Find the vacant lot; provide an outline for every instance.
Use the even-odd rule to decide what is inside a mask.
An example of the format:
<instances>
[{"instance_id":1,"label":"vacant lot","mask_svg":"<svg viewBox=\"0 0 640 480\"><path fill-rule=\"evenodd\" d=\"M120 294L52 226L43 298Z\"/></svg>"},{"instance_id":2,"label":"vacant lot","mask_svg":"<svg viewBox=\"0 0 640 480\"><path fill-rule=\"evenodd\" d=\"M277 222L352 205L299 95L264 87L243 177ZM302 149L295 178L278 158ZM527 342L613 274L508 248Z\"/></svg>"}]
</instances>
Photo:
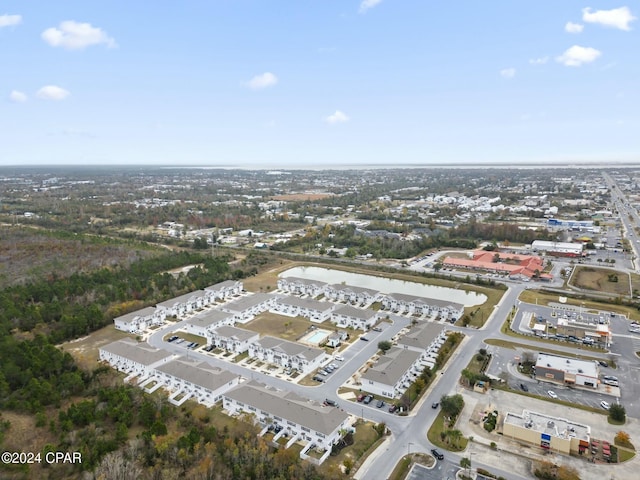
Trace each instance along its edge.
<instances>
[{"instance_id":1,"label":"vacant lot","mask_svg":"<svg viewBox=\"0 0 640 480\"><path fill-rule=\"evenodd\" d=\"M629 276L623 272L610 269L604 269L592 267L587 267L577 266L572 279L573 285L579 288L620 295L629 295L631 291Z\"/></svg>"},{"instance_id":2,"label":"vacant lot","mask_svg":"<svg viewBox=\"0 0 640 480\"><path fill-rule=\"evenodd\" d=\"M96 367L99 356L99 348L112 342L124 338L135 338L135 336L115 329L114 325L109 325L94 332L87 336L71 341L65 343L60 346L63 350L69 352L74 358L81 368L87 370L91 370Z\"/></svg>"},{"instance_id":3,"label":"vacant lot","mask_svg":"<svg viewBox=\"0 0 640 480\"><path fill-rule=\"evenodd\" d=\"M242 327L262 334L261 335L267 335L274 336L291 341L295 341L307 331L309 330L313 323L302 317L290 317L267 312L259 315L253 320Z\"/></svg>"}]
</instances>

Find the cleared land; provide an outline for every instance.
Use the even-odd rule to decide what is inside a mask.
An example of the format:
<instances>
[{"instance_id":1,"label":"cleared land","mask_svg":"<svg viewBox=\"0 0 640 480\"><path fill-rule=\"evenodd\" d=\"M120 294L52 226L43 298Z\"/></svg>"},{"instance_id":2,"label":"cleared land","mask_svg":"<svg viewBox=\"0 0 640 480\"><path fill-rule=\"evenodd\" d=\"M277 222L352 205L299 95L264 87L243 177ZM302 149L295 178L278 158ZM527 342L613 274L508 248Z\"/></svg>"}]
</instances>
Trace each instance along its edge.
<instances>
[{"instance_id":1,"label":"cleared land","mask_svg":"<svg viewBox=\"0 0 640 480\"><path fill-rule=\"evenodd\" d=\"M241 327L260 333L262 336L267 335L274 336L291 341L295 341L306 332L309 330L313 323L305 318L301 317L290 317L267 312L257 315L255 319ZM323 324L322 328L325 328Z\"/></svg>"},{"instance_id":2,"label":"cleared land","mask_svg":"<svg viewBox=\"0 0 640 480\"><path fill-rule=\"evenodd\" d=\"M630 279L628 274L624 272L610 269L606 269L582 266L578 266L575 271L571 279L572 284L579 288L618 295L629 295L631 291Z\"/></svg>"},{"instance_id":3,"label":"cleared land","mask_svg":"<svg viewBox=\"0 0 640 480\"><path fill-rule=\"evenodd\" d=\"M109 325L92 333L88 336L64 343L59 347L72 355L81 368L87 370L91 370L96 367L99 356L99 349L103 346L115 341L125 338L135 339L135 335L126 333L116 329L113 325Z\"/></svg>"}]
</instances>

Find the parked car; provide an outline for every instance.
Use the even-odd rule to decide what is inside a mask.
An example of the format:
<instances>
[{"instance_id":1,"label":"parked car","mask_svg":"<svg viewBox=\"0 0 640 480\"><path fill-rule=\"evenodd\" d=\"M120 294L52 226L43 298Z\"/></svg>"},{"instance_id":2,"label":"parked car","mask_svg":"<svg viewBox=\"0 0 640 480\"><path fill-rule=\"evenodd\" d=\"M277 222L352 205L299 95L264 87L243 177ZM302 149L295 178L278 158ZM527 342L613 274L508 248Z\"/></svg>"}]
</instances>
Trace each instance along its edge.
<instances>
[{"instance_id":1,"label":"parked car","mask_svg":"<svg viewBox=\"0 0 640 480\"><path fill-rule=\"evenodd\" d=\"M371 395L366 395L363 401L364 404L368 404L373 400L373 396Z\"/></svg>"},{"instance_id":2,"label":"parked car","mask_svg":"<svg viewBox=\"0 0 640 480\"><path fill-rule=\"evenodd\" d=\"M210 352L216 347L213 345L209 345L205 347L204 346L204 350L208 352Z\"/></svg>"},{"instance_id":3,"label":"parked car","mask_svg":"<svg viewBox=\"0 0 640 480\"><path fill-rule=\"evenodd\" d=\"M520 383L520 389L525 392L528 392L529 390L527 385L523 383Z\"/></svg>"},{"instance_id":4,"label":"parked car","mask_svg":"<svg viewBox=\"0 0 640 480\"><path fill-rule=\"evenodd\" d=\"M556 393L554 391L550 390L546 393L548 393L548 396L554 399L557 399L558 397Z\"/></svg>"},{"instance_id":5,"label":"parked car","mask_svg":"<svg viewBox=\"0 0 640 480\"><path fill-rule=\"evenodd\" d=\"M317 373L320 375L324 376L328 376L328 372L324 370L321 370Z\"/></svg>"},{"instance_id":6,"label":"parked car","mask_svg":"<svg viewBox=\"0 0 640 480\"><path fill-rule=\"evenodd\" d=\"M610 405L609 403L605 401L601 401L600 404L600 405L603 409L608 410L610 409Z\"/></svg>"},{"instance_id":7,"label":"parked car","mask_svg":"<svg viewBox=\"0 0 640 480\"><path fill-rule=\"evenodd\" d=\"M172 342L176 341L179 337L175 335L172 336L167 339L167 342Z\"/></svg>"},{"instance_id":8,"label":"parked car","mask_svg":"<svg viewBox=\"0 0 640 480\"><path fill-rule=\"evenodd\" d=\"M321 377L316 375L316 376L313 377L313 380L317 382L322 383L324 382L324 379Z\"/></svg>"},{"instance_id":9,"label":"parked car","mask_svg":"<svg viewBox=\"0 0 640 480\"><path fill-rule=\"evenodd\" d=\"M339 366L337 364L333 363L332 362L329 366L334 369L334 370L339 368Z\"/></svg>"},{"instance_id":10,"label":"parked car","mask_svg":"<svg viewBox=\"0 0 640 480\"><path fill-rule=\"evenodd\" d=\"M606 368L607 367L609 366L607 362L605 361L600 360L599 362L598 360L599 365Z\"/></svg>"},{"instance_id":11,"label":"parked car","mask_svg":"<svg viewBox=\"0 0 640 480\"><path fill-rule=\"evenodd\" d=\"M344 357L340 355L336 355L334 358L338 361L344 361Z\"/></svg>"},{"instance_id":12,"label":"parked car","mask_svg":"<svg viewBox=\"0 0 640 480\"><path fill-rule=\"evenodd\" d=\"M373 327L372 330L376 332L380 332L383 330L379 327Z\"/></svg>"},{"instance_id":13,"label":"parked car","mask_svg":"<svg viewBox=\"0 0 640 480\"><path fill-rule=\"evenodd\" d=\"M358 394L357 400L358 402L362 402L365 398L366 396L364 394L360 394L359 396Z\"/></svg>"},{"instance_id":14,"label":"parked car","mask_svg":"<svg viewBox=\"0 0 640 480\"><path fill-rule=\"evenodd\" d=\"M398 408L397 405L393 404L389 406L388 410L390 413L394 413Z\"/></svg>"},{"instance_id":15,"label":"parked car","mask_svg":"<svg viewBox=\"0 0 640 480\"><path fill-rule=\"evenodd\" d=\"M376 405L377 408L382 408L385 404L386 403L382 400L378 400L377 404Z\"/></svg>"},{"instance_id":16,"label":"parked car","mask_svg":"<svg viewBox=\"0 0 640 480\"><path fill-rule=\"evenodd\" d=\"M437 460L442 460L444 459L444 455L436 449L435 448L431 450L431 452L435 458L439 459Z\"/></svg>"}]
</instances>

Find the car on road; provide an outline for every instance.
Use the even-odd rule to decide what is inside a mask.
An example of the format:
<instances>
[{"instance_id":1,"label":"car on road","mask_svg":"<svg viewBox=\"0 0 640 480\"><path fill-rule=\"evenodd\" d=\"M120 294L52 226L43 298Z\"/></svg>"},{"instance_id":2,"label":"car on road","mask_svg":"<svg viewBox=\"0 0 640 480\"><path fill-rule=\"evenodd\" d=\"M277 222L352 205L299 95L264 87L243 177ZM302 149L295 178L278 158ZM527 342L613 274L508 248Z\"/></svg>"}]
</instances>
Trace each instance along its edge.
<instances>
[{"instance_id":1,"label":"car on road","mask_svg":"<svg viewBox=\"0 0 640 480\"><path fill-rule=\"evenodd\" d=\"M558 397L556 393L554 391L550 390L547 392L549 397L555 399L559 398Z\"/></svg>"},{"instance_id":2,"label":"car on road","mask_svg":"<svg viewBox=\"0 0 640 480\"><path fill-rule=\"evenodd\" d=\"M444 460L444 455L436 449L435 448L431 450L431 452L435 458L436 458L439 460Z\"/></svg>"},{"instance_id":3,"label":"car on road","mask_svg":"<svg viewBox=\"0 0 640 480\"><path fill-rule=\"evenodd\" d=\"M360 340L364 341L368 341L368 339L366 337L362 336L361 335Z\"/></svg>"},{"instance_id":4,"label":"car on road","mask_svg":"<svg viewBox=\"0 0 640 480\"><path fill-rule=\"evenodd\" d=\"M523 383L520 383L520 389L525 392L528 392L529 390L527 385Z\"/></svg>"},{"instance_id":5,"label":"car on road","mask_svg":"<svg viewBox=\"0 0 640 480\"><path fill-rule=\"evenodd\" d=\"M337 402L333 400L329 399L325 399L324 404L324 405L329 406L337 406Z\"/></svg>"},{"instance_id":6,"label":"car on road","mask_svg":"<svg viewBox=\"0 0 640 480\"><path fill-rule=\"evenodd\" d=\"M376 332L380 332L383 330L379 327L373 327L372 330Z\"/></svg>"},{"instance_id":7,"label":"car on road","mask_svg":"<svg viewBox=\"0 0 640 480\"><path fill-rule=\"evenodd\" d=\"M603 409L608 410L610 409L610 405L609 403L605 401L601 401L600 404L600 405Z\"/></svg>"},{"instance_id":8,"label":"car on road","mask_svg":"<svg viewBox=\"0 0 640 480\"><path fill-rule=\"evenodd\" d=\"M432 408L435 409L437 409L439 406L439 402L433 402L432 404Z\"/></svg>"}]
</instances>

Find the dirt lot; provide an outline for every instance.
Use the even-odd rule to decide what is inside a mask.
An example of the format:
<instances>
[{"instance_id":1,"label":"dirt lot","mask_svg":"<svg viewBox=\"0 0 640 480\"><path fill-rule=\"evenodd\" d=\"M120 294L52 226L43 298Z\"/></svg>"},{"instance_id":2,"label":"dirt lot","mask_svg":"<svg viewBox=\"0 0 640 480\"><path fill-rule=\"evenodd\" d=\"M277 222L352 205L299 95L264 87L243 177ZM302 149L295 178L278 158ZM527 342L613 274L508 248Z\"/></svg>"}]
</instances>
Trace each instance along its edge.
<instances>
[{"instance_id":1,"label":"dirt lot","mask_svg":"<svg viewBox=\"0 0 640 480\"><path fill-rule=\"evenodd\" d=\"M267 335L276 336L283 339L291 341L295 341L314 324L308 320L302 317L290 317L267 312L259 315L253 320L242 327L262 334L260 335Z\"/></svg>"},{"instance_id":2,"label":"dirt lot","mask_svg":"<svg viewBox=\"0 0 640 480\"><path fill-rule=\"evenodd\" d=\"M86 370L90 370L96 367L99 356L99 348L109 343L125 338L135 338L135 336L115 329L114 325L110 325L94 332L88 336L77 339L60 345L62 349L68 352L73 356L80 367Z\"/></svg>"},{"instance_id":3,"label":"dirt lot","mask_svg":"<svg viewBox=\"0 0 640 480\"><path fill-rule=\"evenodd\" d=\"M630 295L630 287L629 276L624 272L608 269L603 269L591 267L576 267L572 280L575 286L580 288L621 295ZM618 281L610 281L609 276L615 276Z\"/></svg>"}]
</instances>

